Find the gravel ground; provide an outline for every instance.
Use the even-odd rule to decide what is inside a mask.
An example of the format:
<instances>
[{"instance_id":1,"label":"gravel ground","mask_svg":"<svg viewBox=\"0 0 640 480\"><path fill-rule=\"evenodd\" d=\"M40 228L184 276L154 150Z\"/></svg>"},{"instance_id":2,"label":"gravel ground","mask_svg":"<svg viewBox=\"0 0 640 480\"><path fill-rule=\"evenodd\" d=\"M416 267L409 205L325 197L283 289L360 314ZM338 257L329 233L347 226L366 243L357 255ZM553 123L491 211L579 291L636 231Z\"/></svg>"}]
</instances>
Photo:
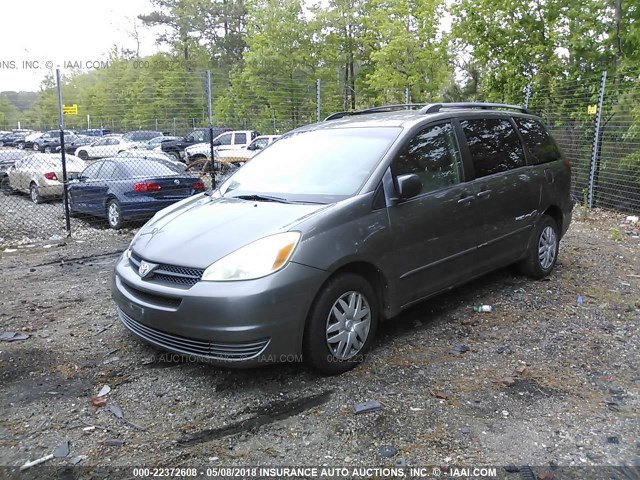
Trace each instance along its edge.
<instances>
[{"instance_id":1,"label":"gravel ground","mask_svg":"<svg viewBox=\"0 0 640 480\"><path fill-rule=\"evenodd\" d=\"M274 465L528 465L544 468L559 466L638 464L640 457L640 238L640 224L626 224L624 215L594 210L584 219L578 211L561 247L558 267L547 281L532 281L507 268L422 304L383 325L379 337L363 365L338 377L321 377L299 364L276 365L254 370L223 370L206 364L171 361L171 356L139 342L117 321L109 292L110 274L118 252L125 248L132 232L88 231L65 241L17 248L1 254L0 330L30 335L26 340L0 343L0 409L0 465L17 466L53 451L65 438L72 442L68 458L50 460L49 465L111 466ZM372 400L382 403L381 411L354 415L353 405ZM92 407L91 400L105 384L111 387L106 406ZM472 305L492 304L492 313L473 313ZM124 419L109 412L109 404L121 407ZM392 446L390 457L382 457L380 446ZM107 445L113 439L124 440L124 446Z\"/></svg>"}]
</instances>

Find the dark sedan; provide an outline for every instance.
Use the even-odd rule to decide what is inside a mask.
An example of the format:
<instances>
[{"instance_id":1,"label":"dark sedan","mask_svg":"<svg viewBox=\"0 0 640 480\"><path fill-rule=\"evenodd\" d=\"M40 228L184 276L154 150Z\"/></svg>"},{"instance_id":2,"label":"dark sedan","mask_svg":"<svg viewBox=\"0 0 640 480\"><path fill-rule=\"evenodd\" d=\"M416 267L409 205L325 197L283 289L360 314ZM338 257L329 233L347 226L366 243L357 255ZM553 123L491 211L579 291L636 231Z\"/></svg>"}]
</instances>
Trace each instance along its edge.
<instances>
[{"instance_id":1,"label":"dark sedan","mask_svg":"<svg viewBox=\"0 0 640 480\"><path fill-rule=\"evenodd\" d=\"M60 138L60 131L46 132L44 135L34 141L33 145L33 149L47 153L55 152L59 152L61 147ZM78 139L78 136L69 132L65 132L64 136L65 146L74 142ZM66 147L64 151L68 151Z\"/></svg>"},{"instance_id":2,"label":"dark sedan","mask_svg":"<svg viewBox=\"0 0 640 480\"><path fill-rule=\"evenodd\" d=\"M16 132L3 136L0 140L0 146L5 146L16 147L20 142L24 143L25 137L29 134L22 132Z\"/></svg>"},{"instance_id":3,"label":"dark sedan","mask_svg":"<svg viewBox=\"0 0 640 480\"><path fill-rule=\"evenodd\" d=\"M120 229L127 220L147 219L160 210L178 201L203 191L205 187L202 181L196 176L187 174L169 161L146 158L105 158L91 164L74 180L69 183L70 210L72 215L83 214L106 218L110 227L114 229Z\"/></svg>"},{"instance_id":4,"label":"dark sedan","mask_svg":"<svg viewBox=\"0 0 640 480\"><path fill-rule=\"evenodd\" d=\"M74 155L76 150L81 146L85 146L90 144L96 140L95 136L81 135L77 135L72 141L68 142L65 135L65 152L69 154ZM56 152L60 151L59 141L54 150Z\"/></svg>"}]
</instances>

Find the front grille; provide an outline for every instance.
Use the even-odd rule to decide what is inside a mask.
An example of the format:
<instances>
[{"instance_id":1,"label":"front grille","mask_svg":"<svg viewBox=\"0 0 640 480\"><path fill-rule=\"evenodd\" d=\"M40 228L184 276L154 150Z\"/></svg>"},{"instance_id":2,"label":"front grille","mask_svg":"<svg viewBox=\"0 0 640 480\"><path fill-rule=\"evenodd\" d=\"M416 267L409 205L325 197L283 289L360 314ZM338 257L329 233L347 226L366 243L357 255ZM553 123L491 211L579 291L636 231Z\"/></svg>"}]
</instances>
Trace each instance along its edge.
<instances>
[{"instance_id":1,"label":"front grille","mask_svg":"<svg viewBox=\"0 0 640 480\"><path fill-rule=\"evenodd\" d=\"M202 341L172 334L151 328L136 321L118 308L117 311L120 319L127 328L143 339L168 350L184 354L192 355L207 359L232 362L252 359L260 355L266 348L270 342L269 338L243 343L226 343Z\"/></svg>"},{"instance_id":2,"label":"front grille","mask_svg":"<svg viewBox=\"0 0 640 480\"><path fill-rule=\"evenodd\" d=\"M184 286L191 287L201 280L204 270L195 268L178 266L172 265L160 264L149 276L144 279L149 280L157 280ZM132 252L129 260L133 264L136 269L139 268L142 258Z\"/></svg>"}]
</instances>

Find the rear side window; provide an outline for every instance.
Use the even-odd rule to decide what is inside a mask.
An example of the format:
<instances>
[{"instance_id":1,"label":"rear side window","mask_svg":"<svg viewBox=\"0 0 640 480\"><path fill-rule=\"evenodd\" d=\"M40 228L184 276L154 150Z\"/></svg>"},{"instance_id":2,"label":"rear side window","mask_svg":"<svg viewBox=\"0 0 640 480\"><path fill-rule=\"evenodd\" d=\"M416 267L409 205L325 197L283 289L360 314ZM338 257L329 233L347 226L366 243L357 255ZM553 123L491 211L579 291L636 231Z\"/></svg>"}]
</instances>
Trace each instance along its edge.
<instances>
[{"instance_id":1,"label":"rear side window","mask_svg":"<svg viewBox=\"0 0 640 480\"><path fill-rule=\"evenodd\" d=\"M538 164L545 163L557 160L561 158L561 154L557 145L551 136L546 130L542 123L534 119L518 117L513 117L522 135L524 142L532 156L534 164Z\"/></svg>"},{"instance_id":2,"label":"rear side window","mask_svg":"<svg viewBox=\"0 0 640 480\"><path fill-rule=\"evenodd\" d=\"M451 124L447 123L428 127L418 133L401 152L392 165L394 175L417 174L422 184L421 194L437 190L441 188L456 184L461 181L460 155Z\"/></svg>"},{"instance_id":3,"label":"rear side window","mask_svg":"<svg viewBox=\"0 0 640 480\"><path fill-rule=\"evenodd\" d=\"M247 143L246 133L236 133L235 136L235 144L243 144Z\"/></svg>"},{"instance_id":4,"label":"rear side window","mask_svg":"<svg viewBox=\"0 0 640 480\"><path fill-rule=\"evenodd\" d=\"M90 165L82 172L81 176L87 179L93 179L98 178L98 173L103 163L104 162L97 162Z\"/></svg>"},{"instance_id":5,"label":"rear side window","mask_svg":"<svg viewBox=\"0 0 640 480\"><path fill-rule=\"evenodd\" d=\"M467 141L474 166L476 178L482 177L520 167L525 165L524 151L516 132L512 125L507 119L491 118L482 119L464 120L460 122Z\"/></svg>"},{"instance_id":6,"label":"rear side window","mask_svg":"<svg viewBox=\"0 0 640 480\"><path fill-rule=\"evenodd\" d=\"M116 164L113 162L105 162L102 168L99 173L99 178L104 179L112 179L116 177L115 172L116 174Z\"/></svg>"}]
</instances>

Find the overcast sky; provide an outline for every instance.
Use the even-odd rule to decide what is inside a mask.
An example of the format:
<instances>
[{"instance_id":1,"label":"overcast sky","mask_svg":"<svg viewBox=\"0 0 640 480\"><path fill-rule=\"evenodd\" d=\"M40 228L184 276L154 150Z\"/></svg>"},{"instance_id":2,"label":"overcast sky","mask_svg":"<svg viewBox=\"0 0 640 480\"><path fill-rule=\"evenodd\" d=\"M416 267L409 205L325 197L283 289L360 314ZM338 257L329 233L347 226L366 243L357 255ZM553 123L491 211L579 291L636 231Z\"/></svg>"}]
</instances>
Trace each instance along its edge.
<instances>
[{"instance_id":1,"label":"overcast sky","mask_svg":"<svg viewBox=\"0 0 640 480\"><path fill-rule=\"evenodd\" d=\"M98 65L106 60L106 55L113 46L135 49L136 44L132 36L134 21L138 14L147 13L153 10L149 0L110 0L102 1L70 0L53 2L45 0L4 0L2 4L2 15L0 19L0 91L37 91L49 65L64 67L64 62L82 62L83 67L88 63ZM141 55L148 55L160 50L155 44L156 31L146 28L141 28ZM32 63L30 68L22 62L39 62L37 67Z\"/></svg>"}]
</instances>

